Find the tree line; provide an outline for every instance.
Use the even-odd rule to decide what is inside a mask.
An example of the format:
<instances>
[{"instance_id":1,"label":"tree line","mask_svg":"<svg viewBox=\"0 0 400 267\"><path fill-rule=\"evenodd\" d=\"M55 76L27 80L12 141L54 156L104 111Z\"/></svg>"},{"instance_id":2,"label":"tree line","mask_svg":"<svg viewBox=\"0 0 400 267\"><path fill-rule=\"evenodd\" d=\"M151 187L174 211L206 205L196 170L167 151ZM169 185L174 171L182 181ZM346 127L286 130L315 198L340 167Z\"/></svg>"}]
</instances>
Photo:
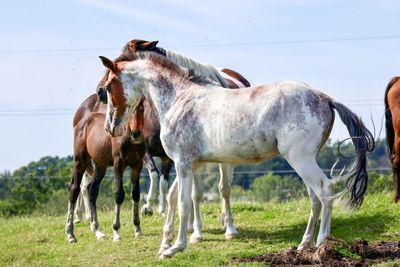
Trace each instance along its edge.
<instances>
[{"instance_id":1,"label":"tree line","mask_svg":"<svg viewBox=\"0 0 400 267\"><path fill-rule=\"evenodd\" d=\"M12 172L4 172L0 174L0 216L17 216L30 214L36 212L49 214L61 214L65 212L67 200L67 187L73 172L73 156L61 157L46 156ZM282 201L307 196L306 189L300 178L282 157L277 157L272 160L253 165L241 165L236 167L233 180L232 197L237 200L258 201L268 201L272 199ZM393 187L385 140L378 140L374 151L368 155L369 160L368 165L370 176L370 180L368 192L374 192L391 191ZM352 163L355 152L353 146L350 142L341 143L328 141L318 154L317 161L329 177L331 168L335 165L334 175L338 175L343 168L350 168ZM218 184L219 180L218 165L214 164L206 164L201 173L204 196L210 200L218 198ZM113 201L113 169L109 168L106 177L102 182L99 203L100 208L111 208ZM143 169L141 181L141 187L142 193L146 193L149 186L148 173ZM170 185L174 177L174 170L172 170ZM129 181L123 186L130 187L129 179L125 179ZM159 161L155 160L158 167Z\"/></svg>"}]
</instances>

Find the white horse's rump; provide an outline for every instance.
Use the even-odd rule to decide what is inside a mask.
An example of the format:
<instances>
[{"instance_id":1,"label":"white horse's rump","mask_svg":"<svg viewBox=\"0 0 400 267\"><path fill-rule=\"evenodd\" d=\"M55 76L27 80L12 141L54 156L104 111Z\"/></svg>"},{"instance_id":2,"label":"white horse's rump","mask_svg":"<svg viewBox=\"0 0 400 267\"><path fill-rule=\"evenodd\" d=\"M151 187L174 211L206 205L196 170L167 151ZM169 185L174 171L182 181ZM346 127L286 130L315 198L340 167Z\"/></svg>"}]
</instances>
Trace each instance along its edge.
<instances>
[{"instance_id":1,"label":"white horse's rump","mask_svg":"<svg viewBox=\"0 0 400 267\"><path fill-rule=\"evenodd\" d=\"M332 202L335 197L332 180L328 179L316 163L316 154L328 138L334 119L333 108L337 110L342 120L346 125L353 140L357 153L355 165L347 175L347 180L351 206L358 207L362 202L367 183L366 162L366 153L373 149L373 141L371 133L366 129L359 118L346 107L320 92L303 83L290 81L238 90L230 90L224 89L202 78L190 76L190 71L183 70L164 58L152 53L141 53L131 62L119 62L115 64L106 58L102 58L104 65L112 71L106 84L109 98L107 117L105 126L112 134L122 118L127 118L131 109L136 105L141 97L145 96L152 105L159 118L161 126L160 138L167 154L175 163L178 183L177 187L180 223L178 236L174 244L170 246L172 227L169 210L160 251L162 257L170 257L179 251L184 250L187 244L187 220L189 211L192 186L196 181L194 175L198 167L204 162L222 162L230 164L259 162L270 159L281 154L303 179L310 195L312 210L307 228L299 248L312 245L314 231L321 209L322 216L320 229L317 240L318 246L329 235L330 229ZM117 115L115 110L124 111L124 115ZM173 210L173 203L169 203L169 208Z\"/></svg>"}]
</instances>

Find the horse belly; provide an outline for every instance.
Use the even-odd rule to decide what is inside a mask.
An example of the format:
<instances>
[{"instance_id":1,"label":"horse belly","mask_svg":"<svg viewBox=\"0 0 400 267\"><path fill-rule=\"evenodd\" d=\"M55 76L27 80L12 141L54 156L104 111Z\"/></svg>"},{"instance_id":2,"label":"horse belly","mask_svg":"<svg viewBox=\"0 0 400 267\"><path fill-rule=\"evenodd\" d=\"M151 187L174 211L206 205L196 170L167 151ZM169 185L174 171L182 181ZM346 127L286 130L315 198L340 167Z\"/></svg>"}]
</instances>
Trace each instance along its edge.
<instances>
[{"instance_id":1,"label":"horse belly","mask_svg":"<svg viewBox=\"0 0 400 267\"><path fill-rule=\"evenodd\" d=\"M216 140L209 145L202 155L201 160L206 161L221 162L233 164L248 163L258 162L268 160L278 155L276 139L271 136L267 136L263 134L261 134L247 138L227 138Z\"/></svg>"}]
</instances>

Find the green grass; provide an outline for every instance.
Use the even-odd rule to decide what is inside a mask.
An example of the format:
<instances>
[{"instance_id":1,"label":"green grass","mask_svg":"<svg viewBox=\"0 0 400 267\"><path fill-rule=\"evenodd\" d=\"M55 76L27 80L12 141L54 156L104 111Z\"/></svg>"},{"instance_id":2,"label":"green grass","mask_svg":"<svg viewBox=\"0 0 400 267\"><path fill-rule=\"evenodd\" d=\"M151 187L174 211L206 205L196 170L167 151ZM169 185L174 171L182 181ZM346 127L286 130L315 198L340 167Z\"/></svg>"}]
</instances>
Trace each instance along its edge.
<instances>
[{"instance_id":1,"label":"green grass","mask_svg":"<svg viewBox=\"0 0 400 267\"><path fill-rule=\"evenodd\" d=\"M118 243L112 243L112 229L113 211L100 212L99 217L101 228L110 239L98 242L90 230L87 222L76 225L75 232L79 243L68 245L64 231L65 216L50 216L42 217L37 215L23 218L18 217L8 219L0 218L0 266L86 266L90 265L103 266L218 266L230 265L231 257L247 257L280 250L298 245L306 226L309 213L309 203L307 199L283 203L271 202L262 204L258 203L233 203L233 211L236 225L240 235L236 240L226 241L219 220L219 212L220 208L218 204L209 204L202 206L201 210L203 221L204 242L194 245L190 245L184 253L180 253L170 260L158 260L157 253L161 238L162 225L165 220L157 214L151 217L142 217L141 225L145 235L134 239L130 214L127 200L122 215L122 241ZM392 202L390 194L375 194L367 197L359 212L350 213L339 205L334 207L332 222L332 235L346 241L353 241L357 239L378 240L400 240L400 208ZM248 266L261 266L261 263L253 263Z\"/></svg>"}]
</instances>

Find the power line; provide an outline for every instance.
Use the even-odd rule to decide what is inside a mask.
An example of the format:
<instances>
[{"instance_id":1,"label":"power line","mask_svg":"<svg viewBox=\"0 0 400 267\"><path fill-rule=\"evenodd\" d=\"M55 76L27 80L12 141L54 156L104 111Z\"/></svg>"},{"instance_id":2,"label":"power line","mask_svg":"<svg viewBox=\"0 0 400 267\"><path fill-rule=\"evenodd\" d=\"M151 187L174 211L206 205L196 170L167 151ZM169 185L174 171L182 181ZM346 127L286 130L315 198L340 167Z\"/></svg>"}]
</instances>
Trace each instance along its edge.
<instances>
[{"instance_id":1,"label":"power line","mask_svg":"<svg viewBox=\"0 0 400 267\"><path fill-rule=\"evenodd\" d=\"M380 40L396 39L400 39L400 35L391 35L387 36L374 36L358 37L338 38L316 39L294 40L269 41L250 42L234 43L229 43L209 44L187 45L183 45L173 46L173 48L180 48L202 47L235 46L248 46L269 45L290 44L323 43L336 42L357 41Z\"/></svg>"},{"instance_id":2,"label":"power line","mask_svg":"<svg viewBox=\"0 0 400 267\"><path fill-rule=\"evenodd\" d=\"M72 109L11 109L9 110L0 110L0 117L4 117L25 116L60 116L73 115L76 110ZM345 103L351 107L374 106L379 106L383 105L383 99L354 99L352 100L340 100L340 102Z\"/></svg>"},{"instance_id":3,"label":"power line","mask_svg":"<svg viewBox=\"0 0 400 267\"><path fill-rule=\"evenodd\" d=\"M321 43L343 42L358 41L366 41L383 40L400 39L400 35L387 35L383 36L370 36L348 37L331 38L321 39L288 40L268 41L247 42L227 43L194 44L180 45L172 45L168 48L191 48L214 47L223 47L246 46L254 46L277 45L304 44ZM0 50L0 54L13 53L48 53L71 52L88 52L107 51L120 50L120 48L46 48L44 49L4 49Z\"/></svg>"}]
</instances>

